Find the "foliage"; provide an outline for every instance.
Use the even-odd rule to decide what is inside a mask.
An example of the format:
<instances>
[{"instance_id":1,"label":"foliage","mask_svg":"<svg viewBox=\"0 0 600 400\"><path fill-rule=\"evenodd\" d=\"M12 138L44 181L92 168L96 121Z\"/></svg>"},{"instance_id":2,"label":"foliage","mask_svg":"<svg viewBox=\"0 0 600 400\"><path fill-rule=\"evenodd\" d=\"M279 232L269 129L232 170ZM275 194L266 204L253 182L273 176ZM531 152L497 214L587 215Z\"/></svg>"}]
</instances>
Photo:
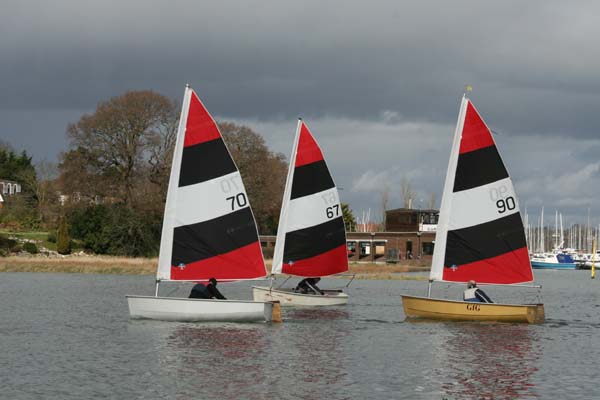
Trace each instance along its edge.
<instances>
[{"instance_id":1,"label":"foliage","mask_svg":"<svg viewBox=\"0 0 600 400\"><path fill-rule=\"evenodd\" d=\"M71 216L71 227L70 231L73 237L81 240L84 247L98 254L133 256L153 256L158 254L160 240L161 220L162 216L158 214L140 213L122 205L97 205L74 210Z\"/></svg>"},{"instance_id":2,"label":"foliage","mask_svg":"<svg viewBox=\"0 0 600 400\"><path fill-rule=\"evenodd\" d=\"M47 235L47 241L51 243L56 243L57 241L57 232L53 231L49 231Z\"/></svg>"},{"instance_id":3,"label":"foliage","mask_svg":"<svg viewBox=\"0 0 600 400\"><path fill-rule=\"evenodd\" d=\"M57 235L57 252L60 254L71 254L71 244L68 232L67 220L65 216L61 216L59 223Z\"/></svg>"},{"instance_id":4,"label":"foliage","mask_svg":"<svg viewBox=\"0 0 600 400\"><path fill-rule=\"evenodd\" d=\"M32 242L25 242L22 247L24 251L25 251L31 254L37 254L38 252L38 248L36 244Z\"/></svg>"},{"instance_id":5,"label":"foliage","mask_svg":"<svg viewBox=\"0 0 600 400\"><path fill-rule=\"evenodd\" d=\"M32 163L32 158L24 151L19 155L18 155L6 145L0 145L0 178L20 182L20 177L22 174L29 173L35 175L35 169ZM22 185L22 189L26 191L29 189L26 185Z\"/></svg>"},{"instance_id":6,"label":"foliage","mask_svg":"<svg viewBox=\"0 0 600 400\"><path fill-rule=\"evenodd\" d=\"M0 256L4 256L10 253L13 248L17 245L16 241L12 239L10 239L6 236L2 234L0 234Z\"/></svg>"},{"instance_id":7,"label":"foliage","mask_svg":"<svg viewBox=\"0 0 600 400\"><path fill-rule=\"evenodd\" d=\"M219 123L219 128L235 162L240 171L259 230L260 234L272 234L276 232L287 171L287 164L283 155L271 152L266 145L264 139L250 128L226 122Z\"/></svg>"},{"instance_id":8,"label":"foliage","mask_svg":"<svg viewBox=\"0 0 600 400\"><path fill-rule=\"evenodd\" d=\"M346 231L351 232L356 231L356 224L357 226L356 220L350 207L349 204L345 203L341 203L343 218Z\"/></svg>"}]
</instances>

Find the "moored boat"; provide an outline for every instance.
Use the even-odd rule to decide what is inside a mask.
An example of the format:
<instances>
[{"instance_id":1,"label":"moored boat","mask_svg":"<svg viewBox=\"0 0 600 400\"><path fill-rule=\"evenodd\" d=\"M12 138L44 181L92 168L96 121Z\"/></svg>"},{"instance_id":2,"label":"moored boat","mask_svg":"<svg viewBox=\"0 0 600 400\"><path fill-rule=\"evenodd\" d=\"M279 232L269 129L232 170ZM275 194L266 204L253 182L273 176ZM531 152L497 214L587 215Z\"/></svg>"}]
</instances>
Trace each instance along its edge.
<instances>
[{"instance_id":1,"label":"moored boat","mask_svg":"<svg viewBox=\"0 0 600 400\"><path fill-rule=\"evenodd\" d=\"M572 270L577 269L577 264L574 260L571 255L563 253L547 253L543 254L534 254L530 260L532 268L537 269L568 269Z\"/></svg>"},{"instance_id":2,"label":"moored boat","mask_svg":"<svg viewBox=\"0 0 600 400\"><path fill-rule=\"evenodd\" d=\"M469 99L465 95L462 100L443 192L429 284L428 297L402 295L404 311L407 318L420 318L441 320L500 321L539 323L544 321L544 304L506 304L473 302L436 298L431 297L432 282L466 283L472 281L485 284L513 285L533 282L533 276L517 199L511 179L497 149L489 129L479 115Z\"/></svg>"}]
</instances>

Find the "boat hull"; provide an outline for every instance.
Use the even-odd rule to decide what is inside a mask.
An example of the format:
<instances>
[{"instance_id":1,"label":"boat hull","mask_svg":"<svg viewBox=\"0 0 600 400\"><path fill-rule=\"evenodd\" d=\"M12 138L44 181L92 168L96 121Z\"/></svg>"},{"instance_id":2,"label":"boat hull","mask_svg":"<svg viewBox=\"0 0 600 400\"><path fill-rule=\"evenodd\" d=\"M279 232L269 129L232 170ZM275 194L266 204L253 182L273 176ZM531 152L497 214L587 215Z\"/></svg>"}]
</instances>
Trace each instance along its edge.
<instances>
[{"instance_id":1,"label":"boat hull","mask_svg":"<svg viewBox=\"0 0 600 400\"><path fill-rule=\"evenodd\" d=\"M272 318L273 306L271 302L201 299L178 298L143 296L126 296L128 302L130 317L134 319L146 319L187 322L259 322L263 321L270 322Z\"/></svg>"},{"instance_id":2,"label":"boat hull","mask_svg":"<svg viewBox=\"0 0 600 400\"><path fill-rule=\"evenodd\" d=\"M261 301L265 302L270 301L279 301L282 306L334 306L347 304L348 300L348 295L342 291L336 290L324 290L325 295L317 295L296 293L291 289L274 289L266 287L253 286L253 297L255 301Z\"/></svg>"},{"instance_id":3,"label":"boat hull","mask_svg":"<svg viewBox=\"0 0 600 400\"><path fill-rule=\"evenodd\" d=\"M577 264L575 263L551 263L539 261L531 261L531 264L532 268L537 269L564 269L573 270L577 269Z\"/></svg>"},{"instance_id":4,"label":"boat hull","mask_svg":"<svg viewBox=\"0 0 600 400\"><path fill-rule=\"evenodd\" d=\"M534 323L543 323L545 319L544 308L543 304L530 304L524 305L502 304L494 304L458 301L403 295L402 299L405 315L409 318L420 318L440 320L459 321L488 321L511 322Z\"/></svg>"}]
</instances>

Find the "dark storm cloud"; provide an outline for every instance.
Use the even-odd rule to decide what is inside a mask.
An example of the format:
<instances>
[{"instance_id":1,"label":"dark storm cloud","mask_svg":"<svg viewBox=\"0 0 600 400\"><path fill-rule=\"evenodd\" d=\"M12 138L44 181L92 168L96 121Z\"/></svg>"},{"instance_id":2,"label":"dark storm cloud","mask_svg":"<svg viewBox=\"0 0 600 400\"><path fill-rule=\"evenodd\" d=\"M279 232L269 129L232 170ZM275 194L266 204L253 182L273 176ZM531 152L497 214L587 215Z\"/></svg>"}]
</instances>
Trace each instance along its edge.
<instances>
[{"instance_id":1,"label":"dark storm cloud","mask_svg":"<svg viewBox=\"0 0 600 400\"><path fill-rule=\"evenodd\" d=\"M556 2L504 2L500 5L481 2L348 2L339 3L305 2L174 2L160 7L141 1L84 3L75 1L44 3L17 3L2 12L3 53L12 55L0 67L3 78L1 108L41 107L91 108L100 100L130 89L153 88L178 99L185 81L193 84L215 111L225 116L269 119L275 116L328 115L375 119L384 110L393 110L411 120L449 122L455 117L455 101L466 82L475 85L475 96L486 104L488 119L511 131L519 134L533 132L587 136L600 121L597 111L600 81L596 74L599 62L593 38L599 32L588 16L599 7L589 3L580 8Z\"/></svg>"},{"instance_id":2,"label":"dark storm cloud","mask_svg":"<svg viewBox=\"0 0 600 400\"><path fill-rule=\"evenodd\" d=\"M152 89L180 101L185 83L191 83L214 116L246 123L261 133L275 150L288 154L296 116L305 117L325 149L339 185L345 188L341 195L360 209L379 206L376 192L384 185L392 186L392 206L401 206L398 187L402 176L410 177L423 198L435 192L439 202L451 137L464 84L474 85L473 100L488 125L495 131L525 206L569 207L574 216L600 196L600 180L597 163L600 92L600 53L597 49L599 4L595 2L523 1L484 2L480 1L261 1L91 1L67 0L48 2L4 1L0 18L0 138L41 158L52 159L67 146L64 132L68 123L76 121L82 113L93 111L97 103L129 90ZM552 188L553 179L570 188L569 194Z\"/></svg>"}]
</instances>

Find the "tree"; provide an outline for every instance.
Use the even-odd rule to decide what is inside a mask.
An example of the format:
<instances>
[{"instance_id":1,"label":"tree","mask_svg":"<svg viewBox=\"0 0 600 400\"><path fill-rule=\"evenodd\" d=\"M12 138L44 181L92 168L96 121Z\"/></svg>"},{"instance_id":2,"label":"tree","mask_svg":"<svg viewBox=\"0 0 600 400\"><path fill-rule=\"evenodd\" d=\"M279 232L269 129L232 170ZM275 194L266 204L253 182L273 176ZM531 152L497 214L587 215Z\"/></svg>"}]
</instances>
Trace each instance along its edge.
<instances>
[{"instance_id":1,"label":"tree","mask_svg":"<svg viewBox=\"0 0 600 400\"><path fill-rule=\"evenodd\" d=\"M403 208L412 208L412 203L415 199L417 194L414 191L410 179L403 175L401 182L401 194L403 202Z\"/></svg>"},{"instance_id":2,"label":"tree","mask_svg":"<svg viewBox=\"0 0 600 400\"><path fill-rule=\"evenodd\" d=\"M349 204L345 203L341 203L343 218L345 227L347 232L352 232L356 231L356 220L350 207Z\"/></svg>"},{"instance_id":3,"label":"tree","mask_svg":"<svg viewBox=\"0 0 600 400\"><path fill-rule=\"evenodd\" d=\"M272 234L276 232L283 193L287 172L287 164L283 155L274 153L269 150L261 136L248 127L226 122L218 124L221 132L235 162L240 171L249 199L255 217L261 234Z\"/></svg>"},{"instance_id":4,"label":"tree","mask_svg":"<svg viewBox=\"0 0 600 400\"><path fill-rule=\"evenodd\" d=\"M389 203L389 199L390 191L389 187L387 185L381 190L380 195L380 201L382 217L381 230L385 231L386 227L387 211Z\"/></svg>"},{"instance_id":5,"label":"tree","mask_svg":"<svg viewBox=\"0 0 600 400\"><path fill-rule=\"evenodd\" d=\"M67 134L76 153L67 155L63 160L63 167L66 161L71 161L77 164L86 163L92 175L97 175L114 181L117 191L116 195L129 207L133 205L136 180L142 172L148 159L154 160L153 155L157 151L147 151L156 148L157 137L161 137L162 133L171 131L177 119L176 104L168 98L152 91L130 91L99 104L93 114L83 115L78 122L68 126Z\"/></svg>"},{"instance_id":6,"label":"tree","mask_svg":"<svg viewBox=\"0 0 600 400\"><path fill-rule=\"evenodd\" d=\"M71 248L70 239L68 233L67 219L63 214L60 218L59 223L57 235L57 253L65 255L71 253Z\"/></svg>"},{"instance_id":7,"label":"tree","mask_svg":"<svg viewBox=\"0 0 600 400\"><path fill-rule=\"evenodd\" d=\"M57 164L45 160L41 160L35 164L35 170L27 169L21 172L18 177L19 181L30 188L37 213L38 220L43 224L47 221L51 206L57 204L56 188L55 179L57 175Z\"/></svg>"}]
</instances>

